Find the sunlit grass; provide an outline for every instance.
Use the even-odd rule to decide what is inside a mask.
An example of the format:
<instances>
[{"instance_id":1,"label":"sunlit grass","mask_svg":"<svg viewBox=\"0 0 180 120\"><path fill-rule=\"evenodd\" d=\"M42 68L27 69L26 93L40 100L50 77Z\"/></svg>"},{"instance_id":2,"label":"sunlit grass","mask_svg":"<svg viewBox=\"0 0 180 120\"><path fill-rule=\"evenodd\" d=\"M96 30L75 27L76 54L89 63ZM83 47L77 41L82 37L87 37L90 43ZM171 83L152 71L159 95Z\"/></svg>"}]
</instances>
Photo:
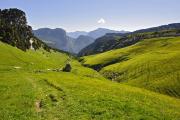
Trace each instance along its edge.
<instances>
[{"instance_id":1,"label":"sunlit grass","mask_svg":"<svg viewBox=\"0 0 180 120\"><path fill-rule=\"evenodd\" d=\"M178 120L180 117L180 101L177 99L143 89L138 88L109 81L103 77L97 72L89 68L84 67L74 59L71 59L72 70L71 72L53 71L53 69L58 69L63 67L69 57L65 54L52 52L50 53L43 50L25 52L0 42L0 96L0 118L3 120L17 119L15 120L38 120L42 119L53 120L59 119L68 120L75 119L73 120L82 119L101 119L105 120L118 119L132 119L136 120L143 119L173 119Z\"/></svg>"},{"instance_id":2,"label":"sunlit grass","mask_svg":"<svg viewBox=\"0 0 180 120\"><path fill-rule=\"evenodd\" d=\"M91 56L84 57L84 64L90 66L102 65L102 69L100 72L106 77L116 81L125 83L126 84L141 87L162 93L170 95L175 97L179 97L180 95L180 81L179 77L180 69L180 37L176 37L172 38L162 38L150 39L144 40L134 45L125 48L109 51L104 53Z\"/></svg>"}]
</instances>

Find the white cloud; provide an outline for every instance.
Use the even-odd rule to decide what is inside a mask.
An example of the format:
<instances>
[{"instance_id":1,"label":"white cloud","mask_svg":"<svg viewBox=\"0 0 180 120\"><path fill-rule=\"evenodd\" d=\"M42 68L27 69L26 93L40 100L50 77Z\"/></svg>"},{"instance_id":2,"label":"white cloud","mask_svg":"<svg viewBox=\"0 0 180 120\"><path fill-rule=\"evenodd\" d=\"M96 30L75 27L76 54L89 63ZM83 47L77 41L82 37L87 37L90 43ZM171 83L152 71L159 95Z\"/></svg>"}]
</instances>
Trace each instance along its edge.
<instances>
[{"instance_id":1,"label":"white cloud","mask_svg":"<svg viewBox=\"0 0 180 120\"><path fill-rule=\"evenodd\" d=\"M101 18L96 22L100 24L105 24L107 22L102 18Z\"/></svg>"}]
</instances>

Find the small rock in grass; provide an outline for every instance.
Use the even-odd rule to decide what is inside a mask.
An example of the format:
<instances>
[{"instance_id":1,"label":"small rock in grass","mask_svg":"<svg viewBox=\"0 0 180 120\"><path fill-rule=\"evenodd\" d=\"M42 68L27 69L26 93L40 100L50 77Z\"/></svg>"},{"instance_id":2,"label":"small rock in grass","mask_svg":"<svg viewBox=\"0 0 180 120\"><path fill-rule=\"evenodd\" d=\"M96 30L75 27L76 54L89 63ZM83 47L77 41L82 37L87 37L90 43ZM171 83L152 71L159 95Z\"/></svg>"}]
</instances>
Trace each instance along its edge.
<instances>
[{"instance_id":1,"label":"small rock in grass","mask_svg":"<svg viewBox=\"0 0 180 120\"><path fill-rule=\"evenodd\" d=\"M71 70L72 69L70 64L66 64L66 65L63 69L64 72L70 72Z\"/></svg>"}]
</instances>

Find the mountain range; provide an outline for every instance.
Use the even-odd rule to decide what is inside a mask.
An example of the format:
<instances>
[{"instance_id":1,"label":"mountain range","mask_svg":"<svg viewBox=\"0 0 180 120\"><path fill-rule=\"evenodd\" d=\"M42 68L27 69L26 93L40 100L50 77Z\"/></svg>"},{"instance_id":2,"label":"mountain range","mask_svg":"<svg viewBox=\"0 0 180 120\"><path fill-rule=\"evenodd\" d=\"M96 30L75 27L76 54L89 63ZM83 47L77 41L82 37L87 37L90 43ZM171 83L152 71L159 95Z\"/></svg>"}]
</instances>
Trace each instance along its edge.
<instances>
[{"instance_id":1,"label":"mountain range","mask_svg":"<svg viewBox=\"0 0 180 120\"><path fill-rule=\"evenodd\" d=\"M89 55L94 54L100 53L103 52L114 49L122 48L127 46L132 45L143 39L153 38L158 37L178 36L180 35L180 23L171 23L173 24L164 25L156 27L139 30L132 32L121 34L123 33L109 33L95 40L96 41L81 50L78 55L81 56Z\"/></svg>"},{"instance_id":2,"label":"mountain range","mask_svg":"<svg viewBox=\"0 0 180 120\"><path fill-rule=\"evenodd\" d=\"M130 31L123 31L125 30L120 31L112 30L104 28L98 28L98 29L91 31L88 33L88 36L90 36L95 39L96 39L105 35L108 33L124 33L122 34L127 33Z\"/></svg>"},{"instance_id":3,"label":"mountain range","mask_svg":"<svg viewBox=\"0 0 180 120\"><path fill-rule=\"evenodd\" d=\"M108 33L127 33L127 31L117 31L103 28L99 28L95 30L88 32L81 31L71 32L67 32L64 30L60 28L53 29L47 28L39 28L41 29L33 30L33 31L36 37L37 37L43 41L51 47L62 50L77 54L80 50L92 43L95 42L93 41L99 37L103 36Z\"/></svg>"},{"instance_id":4,"label":"mountain range","mask_svg":"<svg viewBox=\"0 0 180 120\"><path fill-rule=\"evenodd\" d=\"M67 32L67 36L69 36L76 39L77 38L81 35L87 36L88 34L88 32L84 31L76 31L74 32Z\"/></svg>"}]
</instances>

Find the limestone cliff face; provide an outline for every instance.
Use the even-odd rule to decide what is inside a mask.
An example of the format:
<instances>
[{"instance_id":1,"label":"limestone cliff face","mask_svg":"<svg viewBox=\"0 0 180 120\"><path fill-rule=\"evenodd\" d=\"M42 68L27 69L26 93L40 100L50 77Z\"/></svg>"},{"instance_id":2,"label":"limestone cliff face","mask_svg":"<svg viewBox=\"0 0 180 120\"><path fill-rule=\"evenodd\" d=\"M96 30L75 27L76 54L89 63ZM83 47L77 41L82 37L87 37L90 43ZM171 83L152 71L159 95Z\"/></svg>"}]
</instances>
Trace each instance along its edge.
<instances>
[{"instance_id":1,"label":"limestone cliff face","mask_svg":"<svg viewBox=\"0 0 180 120\"><path fill-rule=\"evenodd\" d=\"M37 49L41 47L47 50L49 49L47 46L33 35L31 26L27 25L27 23L26 16L24 12L18 9L14 8L10 9L8 9L0 10L0 37L1 37L0 41L7 43L13 46L15 46L20 49L25 51L28 49L32 48L36 50Z\"/></svg>"}]
</instances>

